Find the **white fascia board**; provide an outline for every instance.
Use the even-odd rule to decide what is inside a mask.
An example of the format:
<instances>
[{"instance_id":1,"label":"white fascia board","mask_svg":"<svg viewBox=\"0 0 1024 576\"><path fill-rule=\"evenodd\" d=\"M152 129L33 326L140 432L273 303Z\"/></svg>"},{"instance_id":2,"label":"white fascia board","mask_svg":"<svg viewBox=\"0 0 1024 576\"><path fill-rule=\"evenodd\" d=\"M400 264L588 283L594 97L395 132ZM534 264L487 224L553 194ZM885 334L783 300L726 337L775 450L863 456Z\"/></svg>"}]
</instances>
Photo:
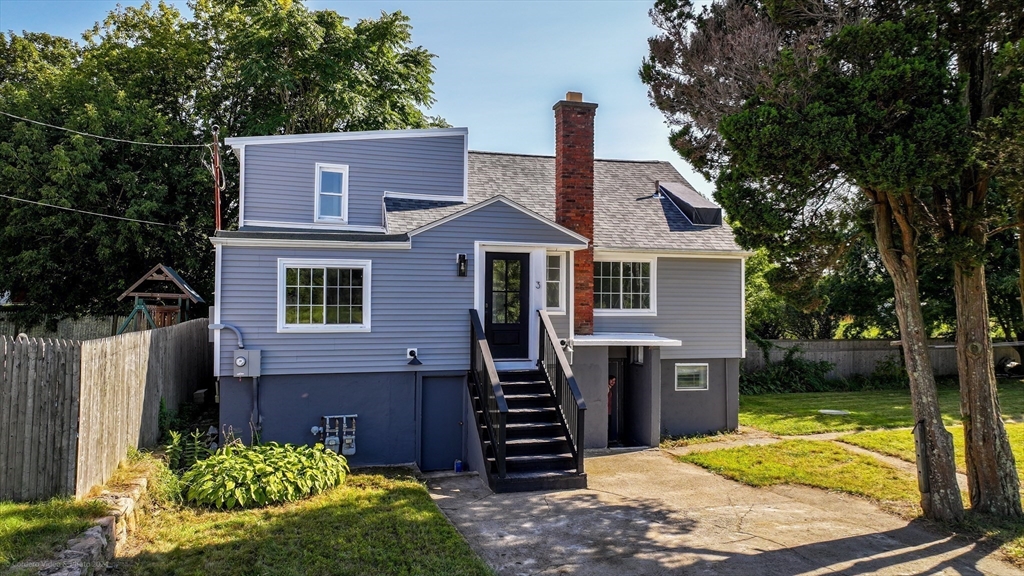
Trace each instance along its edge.
<instances>
[{"instance_id":1,"label":"white fascia board","mask_svg":"<svg viewBox=\"0 0 1024 576\"><path fill-rule=\"evenodd\" d=\"M376 232L381 233L386 232L385 227L381 226L351 225L338 222L323 222L303 223L253 220L247 220L244 225L249 226L301 230L349 231L358 232Z\"/></svg>"},{"instance_id":2,"label":"white fascia board","mask_svg":"<svg viewBox=\"0 0 1024 576\"><path fill-rule=\"evenodd\" d=\"M640 346L663 347L682 346L682 340L658 336L654 334L642 333L596 333L592 335L576 335L572 343L576 346Z\"/></svg>"},{"instance_id":3,"label":"white fascia board","mask_svg":"<svg viewBox=\"0 0 1024 576\"><path fill-rule=\"evenodd\" d=\"M499 195L489 199L411 231L407 234L413 236L439 226L497 202L501 202L543 223L580 241L584 245L576 247L581 249L587 247L590 243L589 239L573 231L547 219L542 216L503 196Z\"/></svg>"},{"instance_id":4,"label":"white fascia board","mask_svg":"<svg viewBox=\"0 0 1024 576\"><path fill-rule=\"evenodd\" d=\"M595 258L614 259L628 257L640 257L645 258L658 257L717 259L746 259L756 254L751 251L711 251L668 249L609 248L594 247Z\"/></svg>"},{"instance_id":5,"label":"white fascia board","mask_svg":"<svg viewBox=\"0 0 1024 576\"><path fill-rule=\"evenodd\" d=\"M468 136L468 127L451 128L417 129L341 132L263 136L239 137L226 138L225 143L232 146L314 142L365 140L396 138L440 137L447 136Z\"/></svg>"},{"instance_id":6,"label":"white fascia board","mask_svg":"<svg viewBox=\"0 0 1024 576\"><path fill-rule=\"evenodd\" d=\"M466 199L461 196L440 195L389 191L384 191L384 198L390 198L416 200L450 202L454 204L459 203L466 204Z\"/></svg>"},{"instance_id":7,"label":"white fascia board","mask_svg":"<svg viewBox=\"0 0 1024 576\"><path fill-rule=\"evenodd\" d=\"M341 249L411 249L411 241L362 242L356 241L332 240L277 239L253 238L237 238L211 237L210 239L214 246L264 247L271 248L318 248Z\"/></svg>"}]
</instances>

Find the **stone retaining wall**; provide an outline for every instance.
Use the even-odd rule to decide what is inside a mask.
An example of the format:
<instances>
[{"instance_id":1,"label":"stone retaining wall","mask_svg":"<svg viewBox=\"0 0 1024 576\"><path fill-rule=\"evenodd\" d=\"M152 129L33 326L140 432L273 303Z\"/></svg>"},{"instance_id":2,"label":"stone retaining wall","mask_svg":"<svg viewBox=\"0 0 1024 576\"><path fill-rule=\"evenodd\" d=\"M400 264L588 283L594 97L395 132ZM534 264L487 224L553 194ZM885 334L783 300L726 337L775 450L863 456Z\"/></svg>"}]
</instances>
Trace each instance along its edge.
<instances>
[{"instance_id":1,"label":"stone retaining wall","mask_svg":"<svg viewBox=\"0 0 1024 576\"><path fill-rule=\"evenodd\" d=\"M97 520L95 525L67 542L66 548L56 555L56 559L45 561L27 562L14 566L14 570L39 567L38 574L48 576L93 576L106 573L110 562L114 557L118 546L123 544L136 528L141 500L147 491L148 483L147 478L140 478L129 483L127 490L114 493L105 490L95 499L104 502L108 505L108 515Z\"/></svg>"}]
</instances>

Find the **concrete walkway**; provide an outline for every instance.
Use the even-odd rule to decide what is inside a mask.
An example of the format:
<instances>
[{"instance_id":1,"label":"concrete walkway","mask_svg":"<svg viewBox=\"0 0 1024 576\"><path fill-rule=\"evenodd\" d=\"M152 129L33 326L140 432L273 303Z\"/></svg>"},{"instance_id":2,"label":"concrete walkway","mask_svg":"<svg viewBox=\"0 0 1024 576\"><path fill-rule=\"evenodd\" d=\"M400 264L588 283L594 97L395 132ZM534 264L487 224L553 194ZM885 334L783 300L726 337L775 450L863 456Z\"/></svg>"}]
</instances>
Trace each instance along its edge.
<instances>
[{"instance_id":1,"label":"concrete walkway","mask_svg":"<svg viewBox=\"0 0 1024 576\"><path fill-rule=\"evenodd\" d=\"M1018 575L1024 574L999 560L999 553L969 542L939 534L918 523L904 521L859 498L802 487L752 488L723 478L695 466L678 462L659 449L588 457L589 490L493 495L475 476L428 480L431 496L483 559L502 575L541 574L620 575L680 574L753 575L869 574Z\"/></svg>"}]
</instances>

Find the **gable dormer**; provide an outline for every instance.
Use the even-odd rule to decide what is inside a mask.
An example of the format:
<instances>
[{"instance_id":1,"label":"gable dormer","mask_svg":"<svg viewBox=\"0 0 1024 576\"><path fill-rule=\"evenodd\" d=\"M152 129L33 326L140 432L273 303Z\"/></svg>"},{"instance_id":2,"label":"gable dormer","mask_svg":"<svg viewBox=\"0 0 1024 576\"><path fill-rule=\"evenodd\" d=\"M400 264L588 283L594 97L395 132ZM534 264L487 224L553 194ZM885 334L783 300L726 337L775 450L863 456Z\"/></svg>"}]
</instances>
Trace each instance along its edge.
<instances>
[{"instance_id":1,"label":"gable dormer","mask_svg":"<svg viewBox=\"0 0 1024 576\"><path fill-rule=\"evenodd\" d=\"M468 130L464 128L440 129L356 132L229 138L225 140L239 159L240 173L239 227L244 229L263 228L320 229L384 233L383 196L466 202Z\"/></svg>"}]
</instances>

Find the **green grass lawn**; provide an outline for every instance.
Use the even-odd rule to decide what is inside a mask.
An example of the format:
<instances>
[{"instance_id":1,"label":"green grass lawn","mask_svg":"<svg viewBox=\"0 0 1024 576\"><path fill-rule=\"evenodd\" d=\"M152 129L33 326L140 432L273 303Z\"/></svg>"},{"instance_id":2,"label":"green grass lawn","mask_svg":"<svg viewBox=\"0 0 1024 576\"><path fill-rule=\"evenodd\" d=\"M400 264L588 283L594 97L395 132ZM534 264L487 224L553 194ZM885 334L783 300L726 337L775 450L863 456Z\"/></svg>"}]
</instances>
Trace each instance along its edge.
<instances>
[{"instance_id":1,"label":"green grass lawn","mask_svg":"<svg viewBox=\"0 0 1024 576\"><path fill-rule=\"evenodd\" d=\"M98 518L106 512L106 506L95 502L79 502L69 499L54 499L46 502L25 503L0 502L0 571L22 560L43 558L50 555L65 544L67 540L90 527L93 519Z\"/></svg>"},{"instance_id":2,"label":"green grass lawn","mask_svg":"<svg viewBox=\"0 0 1024 576\"><path fill-rule=\"evenodd\" d=\"M909 462L915 462L915 450L913 436L910 429L900 429L896 430L878 430L861 432L841 437L841 441L870 450L902 459ZM1006 428L1012 451L1018 465L1018 473L1024 472L1024 423L1006 423ZM953 435L954 449L958 471L966 472L964 439L962 426L952 426L947 428Z\"/></svg>"},{"instance_id":3,"label":"green grass lawn","mask_svg":"<svg viewBox=\"0 0 1024 576\"><path fill-rule=\"evenodd\" d=\"M740 396L740 425L750 426L779 435L793 435L906 427L914 425L909 390L896 391L880 391L780 394ZM999 385L1000 403L1004 418L1017 422L1024 422L1024 382L1017 380L1000 380ZM954 387L941 387L938 391L940 406L947 426L959 424L959 390ZM832 416L820 414L821 409L846 410L850 415Z\"/></svg>"},{"instance_id":4,"label":"green grass lawn","mask_svg":"<svg viewBox=\"0 0 1024 576\"><path fill-rule=\"evenodd\" d=\"M917 502L919 498L916 480L913 476L868 456L853 453L831 442L800 440L789 440L769 445L748 446L705 452L699 452L677 457L680 461L693 463L734 480L756 487L784 484L795 484L844 492L867 497L880 501Z\"/></svg>"},{"instance_id":5,"label":"green grass lawn","mask_svg":"<svg viewBox=\"0 0 1024 576\"><path fill-rule=\"evenodd\" d=\"M117 575L163 574L168 575L387 575L431 575L492 574L489 568L481 561L435 505L423 485L409 477L388 477L370 474L350 475L345 485L304 501L244 511L213 511L173 505L146 514L123 557L118 557Z\"/></svg>"}]
</instances>

